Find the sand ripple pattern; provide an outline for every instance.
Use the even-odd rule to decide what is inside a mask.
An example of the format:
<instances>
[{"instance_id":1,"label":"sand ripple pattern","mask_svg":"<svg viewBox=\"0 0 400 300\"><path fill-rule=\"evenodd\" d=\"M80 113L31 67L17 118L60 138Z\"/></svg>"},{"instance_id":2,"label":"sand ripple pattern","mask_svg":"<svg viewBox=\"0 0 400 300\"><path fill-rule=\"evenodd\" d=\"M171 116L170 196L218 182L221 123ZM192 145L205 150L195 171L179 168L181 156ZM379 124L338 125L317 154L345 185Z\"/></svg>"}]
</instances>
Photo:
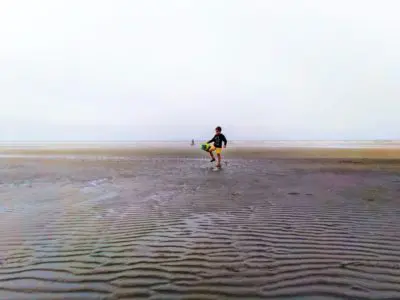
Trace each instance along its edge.
<instances>
[{"instance_id":1,"label":"sand ripple pattern","mask_svg":"<svg viewBox=\"0 0 400 300\"><path fill-rule=\"evenodd\" d=\"M61 164L56 162L46 165L30 161L4 172L0 188L0 299L302 299L400 299L400 198L398 174L387 173L331 172L296 170L283 163L263 160L232 160L222 172L212 172L204 160L178 160L157 159L131 162Z\"/></svg>"}]
</instances>

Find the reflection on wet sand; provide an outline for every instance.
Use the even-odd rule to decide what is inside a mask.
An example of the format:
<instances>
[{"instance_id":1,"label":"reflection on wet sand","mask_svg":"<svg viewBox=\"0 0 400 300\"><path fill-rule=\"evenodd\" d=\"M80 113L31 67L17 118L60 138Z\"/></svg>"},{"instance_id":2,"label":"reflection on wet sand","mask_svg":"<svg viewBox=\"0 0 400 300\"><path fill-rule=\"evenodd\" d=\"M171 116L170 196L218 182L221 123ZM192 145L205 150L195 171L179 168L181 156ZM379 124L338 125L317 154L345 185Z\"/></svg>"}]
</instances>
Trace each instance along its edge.
<instances>
[{"instance_id":1,"label":"reflection on wet sand","mask_svg":"<svg viewBox=\"0 0 400 300\"><path fill-rule=\"evenodd\" d=\"M167 152L157 149L145 152L122 149L109 150L77 150L23 152L37 157L2 157L0 161L0 299L298 299L303 296L308 299L339 298L364 299L400 299L400 184L399 161L394 152L379 150L358 156L351 151L346 155L333 155L334 151L306 152L268 152L226 152L227 165L218 173L211 171L209 161L201 158L202 152ZM60 158L60 155L71 155L73 159Z\"/></svg>"}]
</instances>

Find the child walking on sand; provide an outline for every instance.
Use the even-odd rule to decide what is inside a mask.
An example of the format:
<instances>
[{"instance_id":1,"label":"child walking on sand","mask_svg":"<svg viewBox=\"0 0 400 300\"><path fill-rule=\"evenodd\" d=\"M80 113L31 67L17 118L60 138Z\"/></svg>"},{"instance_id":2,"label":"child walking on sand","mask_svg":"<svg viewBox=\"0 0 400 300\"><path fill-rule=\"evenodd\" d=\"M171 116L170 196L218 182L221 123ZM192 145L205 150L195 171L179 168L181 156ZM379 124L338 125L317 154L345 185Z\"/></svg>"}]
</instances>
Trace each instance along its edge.
<instances>
[{"instance_id":1,"label":"child walking on sand","mask_svg":"<svg viewBox=\"0 0 400 300\"><path fill-rule=\"evenodd\" d=\"M217 155L217 159L218 159L216 167L221 169L221 157L222 147L226 148L227 142L227 140L225 136L221 133L222 129L219 125L215 130L215 134L213 138L206 143L208 144L212 143L214 144L210 147L209 152L211 158L211 162L215 162L215 158L213 152L215 151Z\"/></svg>"}]
</instances>

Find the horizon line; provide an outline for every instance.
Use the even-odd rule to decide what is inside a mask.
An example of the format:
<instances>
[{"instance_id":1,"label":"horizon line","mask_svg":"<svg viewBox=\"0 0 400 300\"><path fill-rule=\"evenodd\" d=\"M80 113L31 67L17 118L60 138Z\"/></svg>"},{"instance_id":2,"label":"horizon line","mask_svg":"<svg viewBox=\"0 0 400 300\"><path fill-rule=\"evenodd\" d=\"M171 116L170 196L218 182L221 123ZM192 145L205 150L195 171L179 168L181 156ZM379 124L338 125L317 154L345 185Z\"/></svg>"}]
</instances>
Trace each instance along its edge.
<instances>
[{"instance_id":1,"label":"horizon line","mask_svg":"<svg viewBox=\"0 0 400 300\"><path fill-rule=\"evenodd\" d=\"M172 139L168 140L158 139L145 140L139 139L137 140L131 139L129 140L0 140L0 143L47 143L83 143L87 142L92 143L107 143L130 142L191 142L193 139ZM276 142L280 141L287 142L316 142L320 141L333 142L346 142L350 141L359 142L400 142L400 139L385 139L380 139L232 139L227 141L248 142ZM194 139L196 141L204 141L199 139Z\"/></svg>"}]
</instances>

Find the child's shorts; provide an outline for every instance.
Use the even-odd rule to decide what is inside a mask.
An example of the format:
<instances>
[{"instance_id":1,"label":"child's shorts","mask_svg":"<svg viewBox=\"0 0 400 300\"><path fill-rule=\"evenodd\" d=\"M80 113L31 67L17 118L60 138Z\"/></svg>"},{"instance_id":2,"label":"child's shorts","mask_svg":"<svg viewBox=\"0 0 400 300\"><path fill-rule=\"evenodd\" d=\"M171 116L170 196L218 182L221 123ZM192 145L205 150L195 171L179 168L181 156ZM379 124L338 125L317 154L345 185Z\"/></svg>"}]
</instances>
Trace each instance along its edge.
<instances>
[{"instance_id":1,"label":"child's shorts","mask_svg":"<svg viewBox=\"0 0 400 300\"><path fill-rule=\"evenodd\" d=\"M211 146L209 151L211 152L215 151L217 154L221 154L222 150L222 148L218 148L213 145Z\"/></svg>"}]
</instances>

